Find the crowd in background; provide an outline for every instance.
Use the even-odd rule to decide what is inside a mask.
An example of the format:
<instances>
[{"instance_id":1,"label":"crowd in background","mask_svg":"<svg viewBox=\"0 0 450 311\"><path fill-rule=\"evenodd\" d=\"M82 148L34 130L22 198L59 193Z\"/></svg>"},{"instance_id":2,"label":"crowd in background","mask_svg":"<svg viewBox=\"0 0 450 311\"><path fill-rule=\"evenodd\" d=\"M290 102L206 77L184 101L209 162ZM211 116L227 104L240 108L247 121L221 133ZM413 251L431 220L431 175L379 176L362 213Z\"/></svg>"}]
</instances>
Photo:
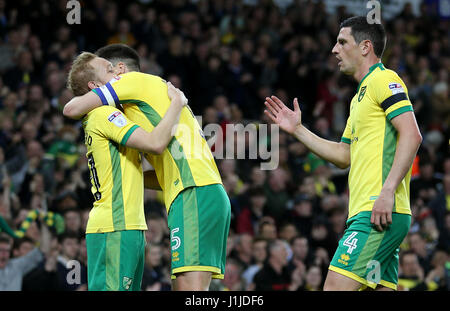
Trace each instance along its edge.
<instances>
[{"instance_id":1,"label":"crowd in background","mask_svg":"<svg viewBox=\"0 0 450 311\"><path fill-rule=\"evenodd\" d=\"M267 1L217 0L130 1L116 2L103 0L81 1L81 23L68 25L66 1L0 0L0 215L10 227L23 233L12 240L4 233L0 233L0 290L86 290L86 251L84 231L93 201L81 122L63 118L62 109L72 96L65 83L72 60L82 51L93 51L109 43L125 43L135 48L140 55L142 71L164 77L185 92L194 114L202 116L203 126L210 124L261 124L270 123L263 113L265 97L274 94L290 107L294 96L299 98L303 123L321 137L339 141L345 126L350 101L356 91L357 82L339 72L336 59L331 52L342 20L350 16L343 5L331 16L321 1ZM345 228L348 200L347 171L338 169L318 158L292 137L280 131L278 167L273 170L260 170L261 159L218 159L217 164L232 205L232 214L225 279L212 281L211 290L321 290L329 263ZM449 74L450 64L449 21L438 18L434 7L423 3L417 17L408 3L398 16L383 22L389 36L382 62L386 67L396 71L406 83L424 141L414 162L411 185L412 225L400 249L399 290L450 290L450 123ZM160 192L145 190L145 210L148 223L146 260L142 290L170 290L170 241L165 209ZM81 265L81 279L73 285L66 279L73 259ZM64 220L62 229L57 222L35 215L59 214ZM251 144L248 137L243 137L247 147Z\"/></svg>"}]
</instances>

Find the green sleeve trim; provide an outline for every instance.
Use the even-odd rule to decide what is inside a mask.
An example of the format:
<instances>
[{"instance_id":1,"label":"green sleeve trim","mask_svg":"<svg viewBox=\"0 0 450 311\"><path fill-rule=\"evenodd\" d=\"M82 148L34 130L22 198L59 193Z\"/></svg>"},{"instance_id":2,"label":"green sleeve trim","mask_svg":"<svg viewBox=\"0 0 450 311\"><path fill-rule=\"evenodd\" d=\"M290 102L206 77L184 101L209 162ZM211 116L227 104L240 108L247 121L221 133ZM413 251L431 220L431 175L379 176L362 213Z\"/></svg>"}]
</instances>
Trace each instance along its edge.
<instances>
[{"instance_id":1,"label":"green sleeve trim","mask_svg":"<svg viewBox=\"0 0 450 311\"><path fill-rule=\"evenodd\" d=\"M348 143L346 144L351 144L351 139L344 137L342 137L341 140L341 142Z\"/></svg>"},{"instance_id":2,"label":"green sleeve trim","mask_svg":"<svg viewBox=\"0 0 450 311\"><path fill-rule=\"evenodd\" d=\"M405 112L412 111L413 111L413 109L412 105L408 105L399 108L395 110L394 110L387 115L387 119L390 120L391 120L395 117Z\"/></svg>"},{"instance_id":3,"label":"green sleeve trim","mask_svg":"<svg viewBox=\"0 0 450 311\"><path fill-rule=\"evenodd\" d=\"M133 125L126 133L123 137L120 144L125 146L129 138L134 131L138 128L140 127L137 125Z\"/></svg>"}]
</instances>

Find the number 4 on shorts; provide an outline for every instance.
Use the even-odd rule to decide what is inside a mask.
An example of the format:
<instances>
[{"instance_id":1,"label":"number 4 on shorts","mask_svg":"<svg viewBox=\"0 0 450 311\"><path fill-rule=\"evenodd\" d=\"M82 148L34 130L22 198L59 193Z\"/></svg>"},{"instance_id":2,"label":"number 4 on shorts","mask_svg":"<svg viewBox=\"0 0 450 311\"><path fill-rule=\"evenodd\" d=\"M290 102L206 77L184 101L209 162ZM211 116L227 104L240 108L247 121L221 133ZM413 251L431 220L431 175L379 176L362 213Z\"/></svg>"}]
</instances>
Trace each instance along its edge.
<instances>
[{"instance_id":1,"label":"number 4 on shorts","mask_svg":"<svg viewBox=\"0 0 450 311\"><path fill-rule=\"evenodd\" d=\"M348 247L347 252L347 253L351 254L353 250L357 247L357 243L358 239L354 237L356 236L358 232L352 232L348 237L343 243L343 245Z\"/></svg>"}]
</instances>

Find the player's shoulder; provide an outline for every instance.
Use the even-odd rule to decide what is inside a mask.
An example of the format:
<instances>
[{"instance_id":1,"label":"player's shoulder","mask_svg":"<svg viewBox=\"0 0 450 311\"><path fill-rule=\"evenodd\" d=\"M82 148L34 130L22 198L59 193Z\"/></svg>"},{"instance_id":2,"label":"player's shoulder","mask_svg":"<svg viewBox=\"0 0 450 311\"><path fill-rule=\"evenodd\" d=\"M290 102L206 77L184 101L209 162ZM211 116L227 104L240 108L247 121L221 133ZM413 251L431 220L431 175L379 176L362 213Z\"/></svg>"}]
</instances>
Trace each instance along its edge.
<instances>
[{"instance_id":1,"label":"player's shoulder","mask_svg":"<svg viewBox=\"0 0 450 311\"><path fill-rule=\"evenodd\" d=\"M84 122L89 122L95 120L96 122L94 123L100 122L103 118L103 120L107 121L110 116L116 114L121 114L121 111L117 108L112 106L104 105L94 109L88 113L84 120Z\"/></svg>"},{"instance_id":2,"label":"player's shoulder","mask_svg":"<svg viewBox=\"0 0 450 311\"><path fill-rule=\"evenodd\" d=\"M387 68L382 65L381 65L379 69L374 72L372 78L372 82L379 83L381 83L386 82L390 80L397 81L402 81L402 80L398 74L393 70Z\"/></svg>"},{"instance_id":3,"label":"player's shoulder","mask_svg":"<svg viewBox=\"0 0 450 311\"><path fill-rule=\"evenodd\" d=\"M119 76L119 80L127 81L127 82L136 80L152 82L164 82L165 84L165 80L158 76L146 73L136 71L132 71L132 72L125 73Z\"/></svg>"}]
</instances>

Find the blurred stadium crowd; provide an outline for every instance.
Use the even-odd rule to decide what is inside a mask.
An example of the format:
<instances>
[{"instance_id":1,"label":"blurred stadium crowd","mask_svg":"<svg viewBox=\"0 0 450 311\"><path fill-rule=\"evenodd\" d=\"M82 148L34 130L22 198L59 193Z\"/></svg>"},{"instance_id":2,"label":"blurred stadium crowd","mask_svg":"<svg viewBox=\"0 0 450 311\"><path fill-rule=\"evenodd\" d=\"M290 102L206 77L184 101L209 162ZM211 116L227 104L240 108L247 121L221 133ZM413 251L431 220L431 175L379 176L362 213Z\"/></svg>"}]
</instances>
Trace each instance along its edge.
<instances>
[{"instance_id":1,"label":"blurred stadium crowd","mask_svg":"<svg viewBox=\"0 0 450 311\"><path fill-rule=\"evenodd\" d=\"M86 253L84 230L93 201L80 122L64 119L61 108L73 96L65 87L66 77L73 58L81 51L91 51L110 43L125 43L135 48L141 57L142 71L162 76L184 91L195 114L203 116L203 124L256 124L269 123L263 113L265 97L274 94L290 105L296 96L301 104L303 122L318 135L329 139L340 140L357 83L340 73L331 51L336 39L340 21L349 16L344 5L330 16L321 1L243 1L237 0L109 1L103 0L81 1L81 24L68 25L66 1L0 0L0 216L15 232L16 238L12 239L4 233L0 234L0 290L86 290ZM212 281L211 290L320 290L331 258L345 227L348 196L347 171L339 170L309 153L301 143L280 132L279 168L267 172L260 169L260 160L226 159L216 161L232 204L232 219L225 279ZM417 17L407 3L399 15L384 23L388 33L388 41L383 60L385 66L396 71L406 83L424 141L414 162L411 189L412 226L400 250L399 290L450 290L450 101L449 97L450 33L449 21L437 18L433 7L425 0ZM170 290L170 239L161 194L146 189L145 208L149 229L146 233L147 255L142 290ZM69 260L77 260L81 265L81 280L76 284L68 284ZM46 244L45 254L36 249ZM42 228L48 226L50 235ZM247 146L251 143L244 137Z\"/></svg>"}]
</instances>

